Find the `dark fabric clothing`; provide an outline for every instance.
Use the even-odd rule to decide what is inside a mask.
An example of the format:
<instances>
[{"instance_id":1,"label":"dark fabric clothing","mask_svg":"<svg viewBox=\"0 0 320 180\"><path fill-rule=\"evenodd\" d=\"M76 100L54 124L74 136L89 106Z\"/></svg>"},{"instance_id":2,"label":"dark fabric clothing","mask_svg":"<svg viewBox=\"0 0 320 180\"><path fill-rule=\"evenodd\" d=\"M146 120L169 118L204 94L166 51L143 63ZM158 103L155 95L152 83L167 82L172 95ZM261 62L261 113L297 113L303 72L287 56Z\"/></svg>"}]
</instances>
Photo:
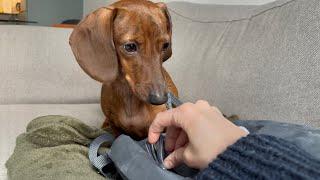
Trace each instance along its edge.
<instances>
[{"instance_id":1,"label":"dark fabric clothing","mask_svg":"<svg viewBox=\"0 0 320 180\"><path fill-rule=\"evenodd\" d=\"M320 161L290 142L272 136L264 135L251 134L246 137L242 138L217 157L213 162L209 164L209 167L200 172L195 178L200 180L211 179L217 180L222 179L268 179L272 180L281 179L320 179Z\"/></svg>"}]
</instances>

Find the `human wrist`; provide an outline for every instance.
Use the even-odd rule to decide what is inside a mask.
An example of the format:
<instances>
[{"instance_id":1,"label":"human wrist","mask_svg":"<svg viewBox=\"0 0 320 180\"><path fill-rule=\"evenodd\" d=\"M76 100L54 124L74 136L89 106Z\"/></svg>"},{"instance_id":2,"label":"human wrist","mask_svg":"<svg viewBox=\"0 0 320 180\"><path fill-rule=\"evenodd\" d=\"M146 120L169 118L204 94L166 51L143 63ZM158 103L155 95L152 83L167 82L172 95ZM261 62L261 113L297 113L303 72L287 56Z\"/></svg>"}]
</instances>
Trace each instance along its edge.
<instances>
[{"instance_id":1,"label":"human wrist","mask_svg":"<svg viewBox=\"0 0 320 180\"><path fill-rule=\"evenodd\" d=\"M203 169L205 168L221 154L225 151L226 151L228 147L232 146L234 144L242 138L247 136L249 133L249 132L242 128L235 126L237 127L234 127L231 133L225 134L220 135L225 138L220 138L220 140L214 143L212 143L210 147L214 147L213 148L213 151L211 148L207 151L206 155L202 158L204 163L203 162L203 166L199 169Z\"/></svg>"}]
</instances>

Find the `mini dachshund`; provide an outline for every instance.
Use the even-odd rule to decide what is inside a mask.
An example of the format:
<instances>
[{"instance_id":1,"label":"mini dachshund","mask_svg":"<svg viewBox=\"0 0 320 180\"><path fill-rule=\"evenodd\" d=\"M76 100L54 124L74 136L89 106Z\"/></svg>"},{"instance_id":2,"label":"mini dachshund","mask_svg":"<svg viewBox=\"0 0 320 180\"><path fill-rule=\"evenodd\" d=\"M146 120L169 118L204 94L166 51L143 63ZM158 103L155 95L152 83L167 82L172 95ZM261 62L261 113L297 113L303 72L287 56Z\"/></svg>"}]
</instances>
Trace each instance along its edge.
<instances>
[{"instance_id":1,"label":"mini dachshund","mask_svg":"<svg viewBox=\"0 0 320 180\"><path fill-rule=\"evenodd\" d=\"M167 95L168 90L178 97L177 89L167 71L163 68L162 64L172 56L172 45L171 41L172 35L172 25L168 9L164 3L155 3L145 0L121 0L107 7L103 7L90 14L79 23L75 28L70 37L70 45L77 61L83 70L92 78L102 83L101 100L101 106L106 118L102 128L111 128L116 136L123 133L129 135L135 139L141 139L146 137L148 132L149 127L157 113L166 110L165 104L168 98Z\"/></svg>"}]
</instances>

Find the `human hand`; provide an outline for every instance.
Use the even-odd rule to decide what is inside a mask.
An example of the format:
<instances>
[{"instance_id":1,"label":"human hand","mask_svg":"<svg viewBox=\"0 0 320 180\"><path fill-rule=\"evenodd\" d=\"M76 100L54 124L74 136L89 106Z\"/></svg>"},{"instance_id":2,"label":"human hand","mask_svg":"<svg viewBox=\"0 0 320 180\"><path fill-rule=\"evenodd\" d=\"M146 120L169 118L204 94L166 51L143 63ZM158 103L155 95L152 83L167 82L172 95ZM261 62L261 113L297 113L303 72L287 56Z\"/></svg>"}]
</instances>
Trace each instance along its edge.
<instances>
[{"instance_id":1,"label":"human hand","mask_svg":"<svg viewBox=\"0 0 320 180\"><path fill-rule=\"evenodd\" d=\"M186 103L174 109L159 113L151 125L149 129L148 141L152 144L156 143L161 133L167 128L165 143L165 149L169 152L171 152L168 157L164 161L164 166L168 169L174 168L183 162L190 167L201 169L205 168L212 161L229 146L235 143L239 139L247 135L248 133L235 125L225 118L224 118L222 114L216 107L212 107L205 101L199 101L194 104L192 103Z\"/></svg>"}]
</instances>

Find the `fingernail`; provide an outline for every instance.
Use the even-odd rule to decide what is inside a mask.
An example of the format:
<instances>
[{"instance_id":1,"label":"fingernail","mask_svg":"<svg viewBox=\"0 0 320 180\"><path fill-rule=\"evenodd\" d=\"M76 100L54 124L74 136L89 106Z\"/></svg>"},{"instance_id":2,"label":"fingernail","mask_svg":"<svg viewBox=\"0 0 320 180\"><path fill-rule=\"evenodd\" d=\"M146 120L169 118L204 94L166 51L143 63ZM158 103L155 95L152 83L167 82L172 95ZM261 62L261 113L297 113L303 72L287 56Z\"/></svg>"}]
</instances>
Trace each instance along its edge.
<instances>
[{"instance_id":1,"label":"fingernail","mask_svg":"<svg viewBox=\"0 0 320 180\"><path fill-rule=\"evenodd\" d=\"M171 163L166 160L164 160L163 164L166 169L171 169L172 168L170 164Z\"/></svg>"}]
</instances>

